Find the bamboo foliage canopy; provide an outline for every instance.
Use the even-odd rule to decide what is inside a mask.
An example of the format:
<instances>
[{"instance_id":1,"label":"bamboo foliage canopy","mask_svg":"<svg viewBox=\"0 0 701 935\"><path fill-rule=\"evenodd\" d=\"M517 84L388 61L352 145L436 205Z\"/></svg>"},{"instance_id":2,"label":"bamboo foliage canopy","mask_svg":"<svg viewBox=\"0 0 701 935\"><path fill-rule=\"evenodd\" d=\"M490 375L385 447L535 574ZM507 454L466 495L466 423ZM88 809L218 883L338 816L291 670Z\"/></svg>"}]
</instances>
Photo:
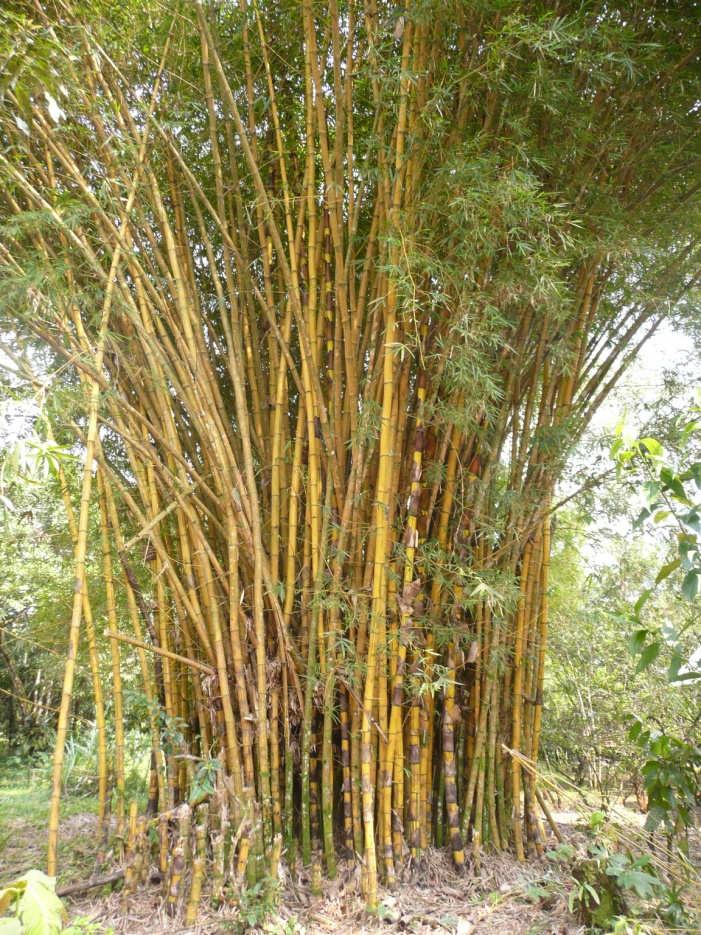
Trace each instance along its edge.
<instances>
[{"instance_id":1,"label":"bamboo foliage canopy","mask_svg":"<svg viewBox=\"0 0 701 935\"><path fill-rule=\"evenodd\" d=\"M670 314L691 319L699 271L699 17L695 2L410 2L404 7L375 0L192 2L40 0L9 5L0 16L3 69L0 115L0 304L15 358L25 368L48 360L47 418L57 439L78 441L86 457L79 500L63 485L75 547L76 586L55 757L48 863L55 872L62 762L78 648L87 640L93 678L99 745L101 816L106 811L108 773L114 773L114 806L120 829L125 823L122 672L138 663L150 711L152 812L172 808L192 794L195 758L219 761L236 809L252 818L241 861L284 847L308 864L318 852L332 877L339 852L357 855L369 906L377 903L378 876L391 885L401 864L432 844L448 845L458 866L485 846L514 849L520 859L544 846L537 788L522 758L537 759L542 712L553 490L571 449L638 349ZM88 581L92 508L99 511L101 575ZM102 685L109 672L114 741L109 744ZM107 620L93 619L90 593L103 588ZM162 724L184 724L178 750L165 741Z\"/></svg>"}]
</instances>

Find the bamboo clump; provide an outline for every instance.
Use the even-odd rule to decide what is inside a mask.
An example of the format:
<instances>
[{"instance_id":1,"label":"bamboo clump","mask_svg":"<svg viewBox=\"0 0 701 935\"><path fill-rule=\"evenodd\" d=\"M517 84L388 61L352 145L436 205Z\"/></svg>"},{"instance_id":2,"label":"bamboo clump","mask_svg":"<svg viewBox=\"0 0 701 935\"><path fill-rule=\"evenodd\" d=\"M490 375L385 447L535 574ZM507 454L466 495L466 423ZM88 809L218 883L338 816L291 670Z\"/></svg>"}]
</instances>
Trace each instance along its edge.
<instances>
[{"instance_id":1,"label":"bamboo clump","mask_svg":"<svg viewBox=\"0 0 701 935\"><path fill-rule=\"evenodd\" d=\"M341 855L359 861L367 904L376 907L380 881L394 886L402 865L435 844L448 847L458 868L478 861L484 847L511 848L519 860L543 849L543 798L520 757L539 758L548 624L548 574L555 489L566 455L619 375L628 349L652 334L660 321L646 297L618 312L604 297L614 275L613 259L596 243L583 243L554 247L556 203L516 235L496 195L487 204L485 247L466 259L462 246L470 231L449 228L462 196L439 157L476 138L496 192L518 157L502 85L488 83L487 24L469 5L431 12L411 3L389 37L382 3L330 3L328 14L306 0L285 21L288 62L271 45L281 11L243 0L228 13L194 2L167 20L160 54L137 96L90 29L68 31L39 10L35 27L57 47L73 42L63 66L75 80L66 121L53 124L40 97L7 92L32 132L29 138L2 111L2 129L19 156L0 156L1 195L10 215L41 211L49 232L10 233L0 244L0 261L7 277L24 282L33 263L60 270L64 286L53 295L32 284L29 334L71 365L85 402L72 413L51 415L55 437L77 439L85 451L78 509L63 484L76 558L76 584L56 748L49 839L49 873L56 873L61 777L78 649L87 645L99 732L100 810L105 815L108 770L114 769L117 834L126 839L125 901L153 862L160 870L167 913L195 922L203 892L217 905L243 886L299 857L319 890ZM150 762L146 823L155 829L154 853L125 803L123 673L138 671L149 707ZM626 198L644 147L632 93L621 101L619 134L630 134L625 160L612 146L607 182ZM574 198L598 177L584 150L548 184ZM544 256L547 282L510 270L517 236ZM198 769L218 759L217 788L192 821L189 803ZM110 671L115 740L109 767L101 680ZM447 56L485 85L480 95L444 78ZM89 580L89 519L97 503L101 571ZM105 587L106 629L101 633L90 609L97 587ZM672 293L690 253L680 252L665 269ZM588 119L606 129L607 112L593 91ZM178 749L165 739L161 724L184 725ZM68 222L61 204L69 197L81 205L80 219ZM226 34L235 29L240 57L232 68ZM440 244L423 241L427 228L449 230ZM199 82L194 104L180 69ZM197 115L191 139L181 130L191 112ZM441 107L452 116L437 129L432 122ZM285 67L297 97L290 113ZM535 67L525 49L518 68ZM543 117L542 136L556 135Z\"/></svg>"}]
</instances>

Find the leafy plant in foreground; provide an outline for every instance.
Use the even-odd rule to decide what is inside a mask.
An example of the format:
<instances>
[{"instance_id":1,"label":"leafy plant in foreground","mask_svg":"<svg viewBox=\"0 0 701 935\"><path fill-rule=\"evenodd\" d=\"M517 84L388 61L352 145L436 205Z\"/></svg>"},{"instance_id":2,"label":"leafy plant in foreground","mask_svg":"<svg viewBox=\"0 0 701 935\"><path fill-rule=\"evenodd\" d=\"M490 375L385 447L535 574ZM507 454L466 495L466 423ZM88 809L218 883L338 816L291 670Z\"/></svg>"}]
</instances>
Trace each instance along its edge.
<instances>
[{"instance_id":1,"label":"leafy plant in foreground","mask_svg":"<svg viewBox=\"0 0 701 935\"><path fill-rule=\"evenodd\" d=\"M38 870L32 869L0 891L0 913L11 913L0 919L0 935L53 935L62 931L65 912L63 905L55 892L55 879L46 875Z\"/></svg>"},{"instance_id":2,"label":"leafy plant in foreground","mask_svg":"<svg viewBox=\"0 0 701 935\"><path fill-rule=\"evenodd\" d=\"M683 576L680 587L682 596L691 603L697 599L701 577L701 460L697 459L701 408L697 403L680 427L684 464L680 467L672 464L662 445L654 438L642 438L626 446L620 431L611 450L620 466L637 467L644 477L641 488L646 503L637 520L638 525L651 520L654 525L672 524L677 554L659 570L653 586L642 592L635 605L631 619L635 627L630 644L631 652L638 657L636 672L644 671L656 660L666 641L672 652L667 675L671 691L688 681L697 682L701 677L699 666L699 647L686 659L680 637L688 630L695 636L699 631L698 618L690 614L685 627L642 625L640 617L643 608L657 587L678 570ZM701 747L693 737L676 737L650 727L636 717L628 735L645 753L646 761L642 771L648 796L649 809L645 827L653 831L662 823L669 836L679 839L694 822L694 808L700 792ZM694 727L701 716L701 709L694 721Z\"/></svg>"}]
</instances>

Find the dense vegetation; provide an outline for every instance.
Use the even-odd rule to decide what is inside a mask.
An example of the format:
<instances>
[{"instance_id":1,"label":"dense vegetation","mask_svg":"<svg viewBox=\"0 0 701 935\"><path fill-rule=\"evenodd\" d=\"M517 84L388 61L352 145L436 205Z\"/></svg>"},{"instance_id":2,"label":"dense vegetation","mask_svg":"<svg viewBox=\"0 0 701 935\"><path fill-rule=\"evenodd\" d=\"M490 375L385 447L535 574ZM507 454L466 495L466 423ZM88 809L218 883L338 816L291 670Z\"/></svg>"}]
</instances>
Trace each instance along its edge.
<instances>
[{"instance_id":1,"label":"dense vegetation","mask_svg":"<svg viewBox=\"0 0 701 935\"><path fill-rule=\"evenodd\" d=\"M271 3L47 2L9 5L0 14L3 79L0 112L0 301L7 395L34 398L32 436L5 465L6 551L12 572L1 593L7 742L37 749L57 708L48 869L56 872L62 778L72 716L96 724L98 818L114 810L118 840L127 841L128 887L138 881L147 818L128 818L128 732L142 716L151 750L146 815L171 815L178 803L212 797L208 828L199 814L192 879L203 877L205 839L211 840L213 896L225 885L216 854L253 881L285 851L334 875L339 851L361 858L366 903L376 907L379 877L391 885L408 857L445 843L458 867L485 848L512 849L519 861L544 850L543 799L535 780L543 727L545 661L553 595L557 656L549 681L585 667L567 636L566 574L550 589L552 519L560 514L557 486L575 446L640 347L670 318L693 329L698 322L699 17L693 2L461 3ZM159 821L159 861L176 890L192 854L188 828L172 841L168 821ZM622 612L605 576L591 587L591 632L612 631ZM555 558L576 578L580 519L571 511L572 535L559 535ZM555 699L596 729L592 699L566 698L577 685L565 675ZM630 742L609 732L581 779L600 781L604 751ZM619 461L660 469L659 451L618 447ZM648 495L680 497L670 468ZM550 728L548 751L571 762L572 754ZM640 625L639 650L654 643L653 629ZM685 550L685 591L697 552ZM693 503L679 519L693 536Z\"/></svg>"}]
</instances>

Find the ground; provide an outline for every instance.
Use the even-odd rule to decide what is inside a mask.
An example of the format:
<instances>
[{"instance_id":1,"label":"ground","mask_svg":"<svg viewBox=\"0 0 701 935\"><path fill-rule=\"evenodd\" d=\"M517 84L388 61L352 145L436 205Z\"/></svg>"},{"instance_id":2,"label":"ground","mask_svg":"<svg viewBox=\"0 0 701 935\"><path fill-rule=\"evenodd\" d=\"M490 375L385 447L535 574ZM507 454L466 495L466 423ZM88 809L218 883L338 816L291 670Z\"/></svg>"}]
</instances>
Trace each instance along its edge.
<instances>
[{"instance_id":1,"label":"ground","mask_svg":"<svg viewBox=\"0 0 701 935\"><path fill-rule=\"evenodd\" d=\"M264 892L252 893L240 907L201 911L199 925L187 930L164 915L158 886L140 889L125 911L120 894L105 887L65 901L72 920L80 919L79 930L87 935L116 932L140 935L177 932L204 935L252 930L285 935L358 935L376 933L436 933L466 935L583 935L587 928L567 908L573 880L566 866L549 858L533 859L522 865L507 855L485 855L479 869L471 866L462 875L456 872L447 854L434 850L407 868L395 892L383 891L377 917L366 914L360 892L357 864L342 863L335 881L324 881L322 896L313 896L307 873L282 870L277 901ZM46 774L19 769L0 773L0 886L33 867L44 867L49 788ZM64 800L61 833L59 886L89 878L96 866L96 801L90 796L67 795ZM577 841L576 812L559 812L555 816L568 840ZM639 931L661 932L673 930L654 928ZM242 920L247 919L253 928L246 928Z\"/></svg>"},{"instance_id":2,"label":"ground","mask_svg":"<svg viewBox=\"0 0 701 935\"><path fill-rule=\"evenodd\" d=\"M507 857L485 861L480 873L456 874L445 854L433 851L409 870L394 893L383 892L377 918L369 917L359 892L359 880L352 865L340 866L337 880L325 882L323 896L311 896L308 878L302 874L294 882L288 873L282 882L282 893L279 904L257 931L295 935L360 935L374 933L437 933L461 935L581 935L585 930L568 911L561 878L548 861L534 861L524 868ZM199 926L193 929L173 928L173 922L163 914L157 889L151 896L143 892L133 900L125 919L118 893L99 900L85 899L72 903L73 913L98 919L118 931L134 933L198 932L196 933L242 932L238 913L229 909L218 912L202 912ZM253 921L259 910L252 902L243 909Z\"/></svg>"}]
</instances>

